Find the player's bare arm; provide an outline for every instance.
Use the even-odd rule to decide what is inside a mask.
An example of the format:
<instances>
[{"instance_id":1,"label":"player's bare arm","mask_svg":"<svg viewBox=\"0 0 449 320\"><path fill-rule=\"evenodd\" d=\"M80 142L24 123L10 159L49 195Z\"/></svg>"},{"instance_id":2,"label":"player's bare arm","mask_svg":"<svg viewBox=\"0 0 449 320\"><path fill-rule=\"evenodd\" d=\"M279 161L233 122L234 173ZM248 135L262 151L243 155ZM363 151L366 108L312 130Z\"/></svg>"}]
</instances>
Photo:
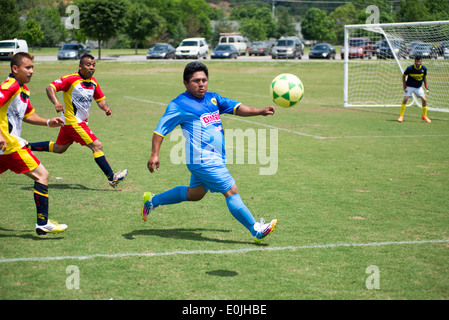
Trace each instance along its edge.
<instances>
[{"instance_id":1,"label":"player's bare arm","mask_svg":"<svg viewBox=\"0 0 449 320\"><path fill-rule=\"evenodd\" d=\"M56 112L64 112L64 108L63 104L60 103L56 95L56 92L53 86L52 85L48 85L46 89L47 95L47 96L52 103L54 104Z\"/></svg>"},{"instance_id":2,"label":"player's bare arm","mask_svg":"<svg viewBox=\"0 0 449 320\"><path fill-rule=\"evenodd\" d=\"M35 113L32 113L31 115L23 119L23 121L30 124L44 126L55 127L59 127L64 125L64 120L63 120L59 117L55 117L50 119L46 119L42 118Z\"/></svg>"},{"instance_id":3,"label":"player's bare arm","mask_svg":"<svg viewBox=\"0 0 449 320\"><path fill-rule=\"evenodd\" d=\"M430 91L430 90L427 83L427 77L425 76L424 75L423 80L424 84L427 92L428 94Z\"/></svg>"},{"instance_id":4,"label":"player's bare arm","mask_svg":"<svg viewBox=\"0 0 449 320\"><path fill-rule=\"evenodd\" d=\"M7 144L6 140L1 133L0 131L0 150L6 150Z\"/></svg>"},{"instance_id":5,"label":"player's bare arm","mask_svg":"<svg viewBox=\"0 0 449 320\"><path fill-rule=\"evenodd\" d=\"M270 106L262 109L259 109L251 107L241 104L237 109L236 112L237 115L244 117L261 115L262 116L272 115L276 112L274 106Z\"/></svg>"},{"instance_id":6,"label":"player's bare arm","mask_svg":"<svg viewBox=\"0 0 449 320\"><path fill-rule=\"evenodd\" d=\"M159 170L159 163L160 165L159 155L160 147L163 141L164 137L155 133L153 134L152 143L152 152L147 164L148 169L152 174L155 170Z\"/></svg>"},{"instance_id":7,"label":"player's bare arm","mask_svg":"<svg viewBox=\"0 0 449 320\"><path fill-rule=\"evenodd\" d=\"M104 99L98 102L98 106L105 112L106 116L112 116L112 111L110 107L108 107L106 100L107 99Z\"/></svg>"}]
</instances>

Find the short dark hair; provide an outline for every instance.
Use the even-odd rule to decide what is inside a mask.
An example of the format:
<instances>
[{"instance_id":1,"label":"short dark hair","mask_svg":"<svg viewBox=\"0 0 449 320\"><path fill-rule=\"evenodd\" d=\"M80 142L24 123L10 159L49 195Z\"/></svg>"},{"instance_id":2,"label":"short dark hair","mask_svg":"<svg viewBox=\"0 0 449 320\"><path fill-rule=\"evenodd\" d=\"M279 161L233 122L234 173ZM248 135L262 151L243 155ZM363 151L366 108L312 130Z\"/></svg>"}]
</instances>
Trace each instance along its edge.
<instances>
[{"instance_id":1,"label":"short dark hair","mask_svg":"<svg viewBox=\"0 0 449 320\"><path fill-rule=\"evenodd\" d=\"M30 53L22 52L17 52L13 57L10 63L11 72L12 70L13 65L20 67L21 64L23 59L26 58L30 59L32 61L34 60L34 56L29 54Z\"/></svg>"},{"instance_id":2,"label":"short dark hair","mask_svg":"<svg viewBox=\"0 0 449 320\"><path fill-rule=\"evenodd\" d=\"M90 59L95 60L94 56L93 56L90 54L84 54L80 59L79 64L82 64L83 63L83 59L87 59L86 58Z\"/></svg>"},{"instance_id":3,"label":"short dark hair","mask_svg":"<svg viewBox=\"0 0 449 320\"><path fill-rule=\"evenodd\" d=\"M422 56L418 54L418 55L415 56L415 61L422 60Z\"/></svg>"},{"instance_id":4,"label":"short dark hair","mask_svg":"<svg viewBox=\"0 0 449 320\"><path fill-rule=\"evenodd\" d=\"M208 70L207 66L200 62L195 61L187 64L184 70L183 76L183 80L187 82L191 79L194 73L200 71L204 71L204 74L205 72L207 78L209 78L208 74Z\"/></svg>"}]
</instances>

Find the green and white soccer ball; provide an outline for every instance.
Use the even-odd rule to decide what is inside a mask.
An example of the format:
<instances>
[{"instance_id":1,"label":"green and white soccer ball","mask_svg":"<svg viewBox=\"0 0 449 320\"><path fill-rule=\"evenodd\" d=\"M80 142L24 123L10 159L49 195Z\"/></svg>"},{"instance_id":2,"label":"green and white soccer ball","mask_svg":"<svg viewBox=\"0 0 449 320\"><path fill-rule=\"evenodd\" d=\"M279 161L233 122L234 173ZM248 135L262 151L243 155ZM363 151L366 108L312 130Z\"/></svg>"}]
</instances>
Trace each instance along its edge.
<instances>
[{"instance_id":1,"label":"green and white soccer ball","mask_svg":"<svg viewBox=\"0 0 449 320\"><path fill-rule=\"evenodd\" d=\"M278 106L287 108L293 106L299 102L303 98L304 92L304 87L300 79L296 76L292 74L285 73L279 75L275 77L271 83L270 90L270 94L273 100Z\"/></svg>"}]
</instances>

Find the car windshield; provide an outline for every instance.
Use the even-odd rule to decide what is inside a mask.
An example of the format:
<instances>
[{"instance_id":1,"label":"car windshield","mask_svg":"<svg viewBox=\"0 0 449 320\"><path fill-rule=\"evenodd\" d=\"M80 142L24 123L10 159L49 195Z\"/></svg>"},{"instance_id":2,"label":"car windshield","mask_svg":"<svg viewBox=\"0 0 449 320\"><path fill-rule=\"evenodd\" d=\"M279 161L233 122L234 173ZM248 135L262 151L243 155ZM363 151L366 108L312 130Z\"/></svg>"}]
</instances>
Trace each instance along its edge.
<instances>
[{"instance_id":1,"label":"car windshield","mask_svg":"<svg viewBox=\"0 0 449 320\"><path fill-rule=\"evenodd\" d=\"M63 50L76 50L78 49L78 45L72 44L66 44L60 49Z\"/></svg>"},{"instance_id":2,"label":"car windshield","mask_svg":"<svg viewBox=\"0 0 449 320\"><path fill-rule=\"evenodd\" d=\"M317 45L312 49L315 50L327 50L328 47L325 45Z\"/></svg>"},{"instance_id":3,"label":"car windshield","mask_svg":"<svg viewBox=\"0 0 449 320\"><path fill-rule=\"evenodd\" d=\"M198 42L196 41L183 41L180 46L198 46Z\"/></svg>"},{"instance_id":4,"label":"car windshield","mask_svg":"<svg viewBox=\"0 0 449 320\"><path fill-rule=\"evenodd\" d=\"M231 50L231 46L229 45L218 45L215 50L220 51L229 51Z\"/></svg>"},{"instance_id":5,"label":"car windshield","mask_svg":"<svg viewBox=\"0 0 449 320\"><path fill-rule=\"evenodd\" d=\"M277 42L277 46L292 46L294 45L294 41L292 40L280 40Z\"/></svg>"},{"instance_id":6,"label":"car windshield","mask_svg":"<svg viewBox=\"0 0 449 320\"><path fill-rule=\"evenodd\" d=\"M359 47L364 46L364 42L365 44L364 40L349 40L349 46Z\"/></svg>"},{"instance_id":7,"label":"car windshield","mask_svg":"<svg viewBox=\"0 0 449 320\"><path fill-rule=\"evenodd\" d=\"M154 46L152 51L163 51L168 47L165 45L158 45Z\"/></svg>"},{"instance_id":8,"label":"car windshield","mask_svg":"<svg viewBox=\"0 0 449 320\"><path fill-rule=\"evenodd\" d=\"M258 46L262 46L264 44L261 42L254 42L254 44L253 42L251 46L255 46L254 47Z\"/></svg>"},{"instance_id":9,"label":"car windshield","mask_svg":"<svg viewBox=\"0 0 449 320\"><path fill-rule=\"evenodd\" d=\"M431 44L420 44L414 48L417 50L431 50L432 46Z\"/></svg>"},{"instance_id":10,"label":"car windshield","mask_svg":"<svg viewBox=\"0 0 449 320\"><path fill-rule=\"evenodd\" d=\"M14 49L15 47L15 42L0 42L0 48L5 49L10 49L8 48Z\"/></svg>"}]
</instances>

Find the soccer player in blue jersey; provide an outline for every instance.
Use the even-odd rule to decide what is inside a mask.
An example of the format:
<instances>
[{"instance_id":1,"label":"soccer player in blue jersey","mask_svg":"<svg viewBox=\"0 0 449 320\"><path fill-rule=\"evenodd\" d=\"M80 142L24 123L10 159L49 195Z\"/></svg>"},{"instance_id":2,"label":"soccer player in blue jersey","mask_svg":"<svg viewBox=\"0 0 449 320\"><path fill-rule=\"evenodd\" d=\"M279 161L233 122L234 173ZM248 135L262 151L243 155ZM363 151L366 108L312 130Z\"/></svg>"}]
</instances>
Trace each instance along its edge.
<instances>
[{"instance_id":1,"label":"soccer player in blue jersey","mask_svg":"<svg viewBox=\"0 0 449 320\"><path fill-rule=\"evenodd\" d=\"M422 102L422 119L428 123L431 123L431 121L427 116L427 102L422 85L424 81L424 83L427 93L429 93L429 88L427 82L427 69L422 63L422 58L419 54L415 58L414 65L409 66L404 72L402 76L403 87L405 92L400 111L400 115L397 122L402 122L404 119L404 115L406 107L406 104L409 98L414 93L421 98Z\"/></svg>"},{"instance_id":2,"label":"soccer player in blue jersey","mask_svg":"<svg viewBox=\"0 0 449 320\"><path fill-rule=\"evenodd\" d=\"M186 140L186 162L191 175L189 186L179 186L159 194L154 195L146 191L143 196L142 215L143 220L147 221L149 213L158 206L179 203L185 201L197 201L202 199L208 191L222 193L225 197L228 208L232 215L236 219L250 231L256 243L260 243L276 227L277 219L272 220L269 224L262 221L256 222L253 216L240 197L235 181L229 172L225 164L225 150L223 129L220 114L227 113L246 117L260 115L265 116L274 114L275 109L272 105L261 110L244 105L237 101L223 97L216 93L207 92L209 75L207 67L198 61L187 64L184 70L183 78L186 91L170 102L164 114L161 118L154 132L152 140L152 152L147 165L150 172L152 173L159 169L159 153L164 137L180 124Z\"/></svg>"}]
</instances>

